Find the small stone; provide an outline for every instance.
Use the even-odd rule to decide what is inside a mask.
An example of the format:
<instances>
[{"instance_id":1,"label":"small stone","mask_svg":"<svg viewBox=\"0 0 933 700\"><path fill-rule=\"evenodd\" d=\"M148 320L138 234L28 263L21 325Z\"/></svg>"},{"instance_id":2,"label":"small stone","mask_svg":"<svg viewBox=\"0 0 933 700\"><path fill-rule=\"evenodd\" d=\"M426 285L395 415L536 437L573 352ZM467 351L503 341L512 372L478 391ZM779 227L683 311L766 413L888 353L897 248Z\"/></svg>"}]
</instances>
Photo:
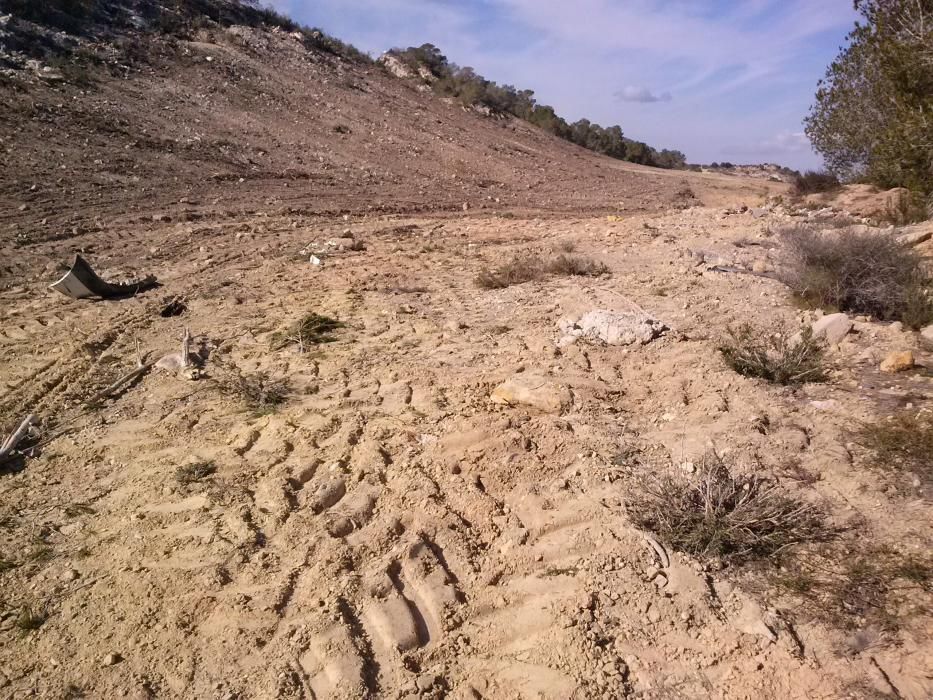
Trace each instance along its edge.
<instances>
[{"instance_id":1,"label":"small stone","mask_svg":"<svg viewBox=\"0 0 933 700\"><path fill-rule=\"evenodd\" d=\"M103 658L102 663L103 666L113 666L121 662L123 658L119 653L113 652L108 654Z\"/></svg>"},{"instance_id":2,"label":"small stone","mask_svg":"<svg viewBox=\"0 0 933 700\"><path fill-rule=\"evenodd\" d=\"M569 390L544 377L532 375L518 374L497 387L491 393L490 398L493 403L510 406L521 405L528 406L549 413L560 413L572 403L572 397Z\"/></svg>"},{"instance_id":3,"label":"small stone","mask_svg":"<svg viewBox=\"0 0 933 700\"><path fill-rule=\"evenodd\" d=\"M896 351L889 354L881 364L880 368L882 372L895 373L907 370L913 368L915 363L912 351Z\"/></svg>"},{"instance_id":4,"label":"small stone","mask_svg":"<svg viewBox=\"0 0 933 700\"><path fill-rule=\"evenodd\" d=\"M929 325L924 328L920 331L920 336L924 339L928 341L933 342L933 325Z\"/></svg>"},{"instance_id":5,"label":"small stone","mask_svg":"<svg viewBox=\"0 0 933 700\"><path fill-rule=\"evenodd\" d=\"M62 580L66 582L70 582L75 580L79 578L79 572L73 569L69 569L64 572L62 576Z\"/></svg>"}]
</instances>

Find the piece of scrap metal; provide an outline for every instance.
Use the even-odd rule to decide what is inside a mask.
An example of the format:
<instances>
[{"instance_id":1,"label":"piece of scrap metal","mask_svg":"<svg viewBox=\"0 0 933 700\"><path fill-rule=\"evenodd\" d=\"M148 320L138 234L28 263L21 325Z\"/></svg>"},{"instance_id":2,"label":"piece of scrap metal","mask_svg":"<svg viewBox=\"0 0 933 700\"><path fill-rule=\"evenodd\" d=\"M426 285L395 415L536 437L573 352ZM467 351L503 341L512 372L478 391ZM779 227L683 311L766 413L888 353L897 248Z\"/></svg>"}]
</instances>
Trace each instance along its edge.
<instances>
[{"instance_id":1,"label":"piece of scrap metal","mask_svg":"<svg viewBox=\"0 0 933 700\"><path fill-rule=\"evenodd\" d=\"M147 289L158 286L156 279L152 274L139 280L134 280L122 283L110 283L103 280L94 272L89 263L76 253L74 261L70 269L61 279L50 285L50 288L75 299L84 299L93 297L110 298L116 298L132 296Z\"/></svg>"}]
</instances>

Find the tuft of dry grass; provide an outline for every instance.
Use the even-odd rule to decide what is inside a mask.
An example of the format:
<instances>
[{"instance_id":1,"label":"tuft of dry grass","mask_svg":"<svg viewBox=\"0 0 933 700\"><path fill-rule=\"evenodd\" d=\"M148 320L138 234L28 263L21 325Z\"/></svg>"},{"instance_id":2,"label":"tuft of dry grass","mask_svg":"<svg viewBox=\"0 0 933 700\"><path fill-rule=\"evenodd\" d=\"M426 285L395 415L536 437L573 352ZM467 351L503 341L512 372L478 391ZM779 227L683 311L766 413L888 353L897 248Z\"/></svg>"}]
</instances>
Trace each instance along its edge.
<instances>
[{"instance_id":1,"label":"tuft of dry grass","mask_svg":"<svg viewBox=\"0 0 933 700\"><path fill-rule=\"evenodd\" d=\"M674 549L697 557L730 562L740 562L768 557L795 545L828 539L832 533L824 524L825 515L819 507L798 500L782 490L777 483L754 474L733 475L728 464L714 452L703 457L693 477L685 474L644 472L637 476L626 505L630 517L637 526L652 532Z\"/></svg>"},{"instance_id":2,"label":"tuft of dry grass","mask_svg":"<svg viewBox=\"0 0 933 700\"><path fill-rule=\"evenodd\" d=\"M176 481L183 485L190 485L201 481L214 474L217 469L215 464L210 461L200 461L177 467L175 474Z\"/></svg>"},{"instance_id":3,"label":"tuft of dry grass","mask_svg":"<svg viewBox=\"0 0 933 700\"><path fill-rule=\"evenodd\" d=\"M885 420L872 421L861 426L856 435L856 441L869 451L876 466L887 471L896 472L910 471L917 475L925 487L933 483L933 414L927 413L902 412Z\"/></svg>"},{"instance_id":4,"label":"tuft of dry grass","mask_svg":"<svg viewBox=\"0 0 933 700\"><path fill-rule=\"evenodd\" d=\"M744 376L764 379L770 382L787 385L826 380L826 370L824 364L825 347L822 341L813 337L812 329L807 325L794 335L784 330L768 334L757 330L748 324L744 324L738 328L729 328L729 335L721 344L719 348L727 365L735 371Z\"/></svg>"},{"instance_id":5,"label":"tuft of dry grass","mask_svg":"<svg viewBox=\"0 0 933 700\"><path fill-rule=\"evenodd\" d=\"M549 274L567 276L599 276L609 273L609 268L604 264L583 256L560 254L546 264L539 260L530 256L518 256L492 270L483 271L474 280L477 286L486 289L500 289L519 284L542 279Z\"/></svg>"},{"instance_id":6,"label":"tuft of dry grass","mask_svg":"<svg viewBox=\"0 0 933 700\"><path fill-rule=\"evenodd\" d=\"M529 256L516 257L492 270L483 271L475 279L475 285L485 289L500 289L515 285L524 283L542 278L545 273L545 269L539 261Z\"/></svg>"},{"instance_id":7,"label":"tuft of dry grass","mask_svg":"<svg viewBox=\"0 0 933 700\"><path fill-rule=\"evenodd\" d=\"M933 321L933 281L925 269L920 255L912 248L901 244L893 236L842 229L821 232L805 227L796 227L782 231L781 236L788 254L788 264L781 277L796 296L813 306L870 315L882 320L900 320L910 327L917 329Z\"/></svg>"},{"instance_id":8,"label":"tuft of dry grass","mask_svg":"<svg viewBox=\"0 0 933 700\"><path fill-rule=\"evenodd\" d=\"M271 340L272 348L278 350L290 345L296 345L302 348L312 345L331 342L335 340L332 334L337 330L342 328L346 325L336 319L313 312L301 318L284 331L274 334Z\"/></svg>"},{"instance_id":9,"label":"tuft of dry grass","mask_svg":"<svg viewBox=\"0 0 933 700\"><path fill-rule=\"evenodd\" d=\"M288 381L283 379L275 379L267 372L263 371L245 374L235 369L217 382L222 393L240 400L246 408L259 413L271 413L287 401L290 388Z\"/></svg>"},{"instance_id":10,"label":"tuft of dry grass","mask_svg":"<svg viewBox=\"0 0 933 700\"><path fill-rule=\"evenodd\" d=\"M814 193L830 192L840 188L841 185L837 177L831 173L824 171L815 171L811 170L796 176L794 180L794 193L799 196Z\"/></svg>"},{"instance_id":11,"label":"tuft of dry grass","mask_svg":"<svg viewBox=\"0 0 933 700\"><path fill-rule=\"evenodd\" d=\"M581 256L574 256L562 254L558 256L547 265L547 271L555 275L574 276L601 276L609 273L609 268L603 263Z\"/></svg>"},{"instance_id":12,"label":"tuft of dry grass","mask_svg":"<svg viewBox=\"0 0 933 700\"><path fill-rule=\"evenodd\" d=\"M40 612L35 612L29 607L24 607L15 620L15 626L24 634L39 629L45 623L47 616Z\"/></svg>"}]
</instances>

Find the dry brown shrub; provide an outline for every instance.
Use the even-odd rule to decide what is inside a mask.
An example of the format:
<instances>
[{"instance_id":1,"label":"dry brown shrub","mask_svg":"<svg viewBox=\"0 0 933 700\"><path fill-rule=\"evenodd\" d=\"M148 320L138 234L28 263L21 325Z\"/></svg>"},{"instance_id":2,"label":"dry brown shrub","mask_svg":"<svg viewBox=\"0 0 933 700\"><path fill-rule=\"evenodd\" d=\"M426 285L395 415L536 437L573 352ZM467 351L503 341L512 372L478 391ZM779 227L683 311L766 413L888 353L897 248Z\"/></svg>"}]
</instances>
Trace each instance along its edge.
<instances>
[{"instance_id":1,"label":"dry brown shrub","mask_svg":"<svg viewBox=\"0 0 933 700\"><path fill-rule=\"evenodd\" d=\"M723 561L740 562L768 557L794 545L828 539L833 532L824 524L825 515L818 506L798 500L782 489L775 481L748 473L733 475L729 464L717 454L709 453L703 457L692 476L667 470L659 473L652 470L638 472L626 504L629 515L636 525L654 533L664 542L676 550L698 557Z\"/></svg>"}]
</instances>

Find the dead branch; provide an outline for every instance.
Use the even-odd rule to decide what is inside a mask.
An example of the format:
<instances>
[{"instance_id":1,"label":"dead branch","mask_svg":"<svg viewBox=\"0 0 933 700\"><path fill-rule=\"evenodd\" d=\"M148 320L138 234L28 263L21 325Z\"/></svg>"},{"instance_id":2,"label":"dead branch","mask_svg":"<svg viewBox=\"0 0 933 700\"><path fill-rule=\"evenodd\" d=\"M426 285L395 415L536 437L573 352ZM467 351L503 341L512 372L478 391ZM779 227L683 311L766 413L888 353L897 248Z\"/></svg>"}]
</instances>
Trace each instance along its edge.
<instances>
[{"instance_id":1,"label":"dead branch","mask_svg":"<svg viewBox=\"0 0 933 700\"><path fill-rule=\"evenodd\" d=\"M27 434L32 425L38 420L36 414L31 414L26 417L15 431L4 441L0 447L0 463L7 459Z\"/></svg>"}]
</instances>

